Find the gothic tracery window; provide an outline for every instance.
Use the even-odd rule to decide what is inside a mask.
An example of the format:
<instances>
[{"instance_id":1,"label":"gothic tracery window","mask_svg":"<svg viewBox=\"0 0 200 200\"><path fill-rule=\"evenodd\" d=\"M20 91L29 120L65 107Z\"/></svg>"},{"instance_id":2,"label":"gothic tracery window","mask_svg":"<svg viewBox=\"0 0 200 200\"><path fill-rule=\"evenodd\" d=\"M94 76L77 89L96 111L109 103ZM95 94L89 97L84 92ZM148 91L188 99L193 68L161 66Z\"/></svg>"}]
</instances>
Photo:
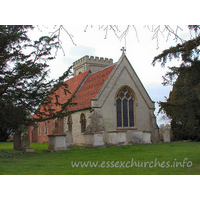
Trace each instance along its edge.
<instances>
[{"instance_id":1,"label":"gothic tracery window","mask_svg":"<svg viewBox=\"0 0 200 200\"><path fill-rule=\"evenodd\" d=\"M117 115L117 127L134 127L134 97L133 93L129 88L125 87L118 92L116 99Z\"/></svg>"},{"instance_id":2,"label":"gothic tracery window","mask_svg":"<svg viewBox=\"0 0 200 200\"><path fill-rule=\"evenodd\" d=\"M86 119L84 114L82 113L80 118L81 128L81 132L84 133L86 129Z\"/></svg>"}]
</instances>

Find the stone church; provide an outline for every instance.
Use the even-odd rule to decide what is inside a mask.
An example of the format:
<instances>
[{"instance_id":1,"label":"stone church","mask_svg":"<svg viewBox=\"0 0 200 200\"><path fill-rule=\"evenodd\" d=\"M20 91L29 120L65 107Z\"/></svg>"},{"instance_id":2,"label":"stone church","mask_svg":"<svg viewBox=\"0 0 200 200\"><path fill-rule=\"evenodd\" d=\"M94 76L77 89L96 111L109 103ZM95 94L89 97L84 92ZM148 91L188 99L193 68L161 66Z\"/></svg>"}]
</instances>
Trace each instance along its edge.
<instances>
[{"instance_id":1,"label":"stone church","mask_svg":"<svg viewBox=\"0 0 200 200\"><path fill-rule=\"evenodd\" d=\"M67 146L78 145L84 145L90 147L108 145L112 145L132 143L157 143L159 139L158 127L156 122L156 118L154 114L155 106L140 80L123 51L119 61L114 64L112 59L94 57L92 56L86 56L78 60L73 63L74 76L66 81L70 94L65 95L64 92L60 91L59 95L63 102L65 102L72 97L74 102L78 104L66 108L73 113L61 120L56 119L38 123L37 126L28 128L29 137L31 142L48 142L52 135L64 135L61 140L65 140Z\"/></svg>"}]
</instances>

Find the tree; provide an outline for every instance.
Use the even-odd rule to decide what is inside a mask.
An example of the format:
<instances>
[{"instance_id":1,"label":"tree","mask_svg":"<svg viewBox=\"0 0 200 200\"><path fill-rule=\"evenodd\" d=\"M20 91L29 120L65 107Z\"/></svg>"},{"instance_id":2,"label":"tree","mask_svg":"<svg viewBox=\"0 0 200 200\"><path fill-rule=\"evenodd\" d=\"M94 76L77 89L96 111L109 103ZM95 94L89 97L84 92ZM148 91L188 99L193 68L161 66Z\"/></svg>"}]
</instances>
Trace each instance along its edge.
<instances>
[{"instance_id":1,"label":"tree","mask_svg":"<svg viewBox=\"0 0 200 200\"><path fill-rule=\"evenodd\" d=\"M115 37L117 37L120 41L124 40L124 45L126 48L127 39L128 35L133 31L138 41L139 41L138 29L137 25L96 25L99 31L103 31L104 33L104 39L108 39L109 34L114 33ZM146 29L152 33L152 40L156 40L157 46L158 49L159 47L159 40L160 36L165 37L166 35L166 38L167 42L170 37L172 37L176 42L180 41L183 42L183 38L179 37L179 33L180 29L182 31L183 29L179 26L178 25L174 27L173 27L169 25L155 25L149 26L151 25L146 25L145 24L144 29ZM67 27L64 25L56 25L51 29L53 30L51 33L52 35L57 34L57 40L61 47L64 53L64 49L62 47L62 43L60 39L61 32L65 32L66 34L70 39L73 44L76 45L75 41L74 43L73 35L67 31ZM88 29L92 29L96 27L93 25L86 25L84 29L84 33L88 31Z\"/></svg>"},{"instance_id":2,"label":"tree","mask_svg":"<svg viewBox=\"0 0 200 200\"><path fill-rule=\"evenodd\" d=\"M163 83L164 85L173 84L173 89L170 93L169 98L166 99L166 102L159 102L160 108L160 112L163 111L166 115L172 119L171 126L175 139L187 139L196 140L200 141L200 78L200 64L199 57L200 49L199 51L200 41L200 26L194 25L188 28L196 33L195 38L194 38L176 46L163 51L160 55L156 56L153 61L153 65L157 61L161 62L162 65L165 66L167 59L180 58L182 59L182 64L178 67L171 67L169 72L165 75Z\"/></svg>"},{"instance_id":3,"label":"tree","mask_svg":"<svg viewBox=\"0 0 200 200\"><path fill-rule=\"evenodd\" d=\"M62 105L59 101L59 95L55 93L61 86L66 93L68 92L67 86L64 82L65 78L70 74L70 69L65 72L58 80L46 80L49 72L47 62L55 57L50 55L61 46L54 40L58 37L54 34L52 37L47 36L43 36L36 41L32 41L28 38L27 33L28 30L34 29L34 26L5 26L0 26L0 122L1 120L0 129L0 141L5 141L8 137L9 133L19 131L21 131L21 127L33 124L37 121L59 117L63 116L62 110L71 103L70 100ZM47 106L48 112L46 110L42 112L38 109L38 105L42 104ZM60 110L54 113L55 106L60 106ZM34 119L30 116L35 113ZM57 99L54 102L53 99Z\"/></svg>"}]
</instances>

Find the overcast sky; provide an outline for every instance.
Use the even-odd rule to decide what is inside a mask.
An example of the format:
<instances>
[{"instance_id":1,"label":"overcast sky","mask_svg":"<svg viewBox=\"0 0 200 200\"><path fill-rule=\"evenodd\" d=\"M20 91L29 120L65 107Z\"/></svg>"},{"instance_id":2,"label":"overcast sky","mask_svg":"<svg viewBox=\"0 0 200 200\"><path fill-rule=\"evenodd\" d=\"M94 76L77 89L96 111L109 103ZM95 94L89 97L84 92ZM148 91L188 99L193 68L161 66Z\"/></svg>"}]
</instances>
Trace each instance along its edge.
<instances>
[{"instance_id":1,"label":"overcast sky","mask_svg":"<svg viewBox=\"0 0 200 200\"><path fill-rule=\"evenodd\" d=\"M126 39L119 40L111 30L108 33L106 39L105 38L106 33L102 28L100 31L98 25L92 27L88 26L86 33L85 30L86 25L65 25L66 30L73 36L73 40L76 46L73 43L67 33L63 30L60 36L65 54L60 50L55 60L51 61L50 65L51 73L51 77L57 78L72 65L74 61L86 55L93 56L112 58L114 62L117 62L121 55L120 49L124 46L126 47L126 54L132 66L136 72L150 96L152 100L156 102L160 101L164 101L164 96L168 97L169 93L172 88L171 86L165 87L162 84L162 76L164 76L167 70L167 66L177 66L179 61L168 62L165 68L160 67L162 66L158 62L154 68L151 63L154 57L160 53L165 49L169 47L177 44L174 39L174 36L169 37L167 42L167 33L159 34L158 43L156 39L152 40L154 33L150 31L147 27L145 29L143 25L136 26L138 38L136 35L135 29L131 28ZM41 32L36 28L33 33L35 38L39 34L47 34L53 30L53 26L38 26L43 31ZM189 36L189 32L186 26L181 26L183 30L178 32L180 37L185 38ZM158 124L165 123L165 122L160 120L160 116L157 116L157 120ZM157 115L158 107L157 102L155 114ZM126 26L122 26L121 34Z\"/></svg>"}]
</instances>

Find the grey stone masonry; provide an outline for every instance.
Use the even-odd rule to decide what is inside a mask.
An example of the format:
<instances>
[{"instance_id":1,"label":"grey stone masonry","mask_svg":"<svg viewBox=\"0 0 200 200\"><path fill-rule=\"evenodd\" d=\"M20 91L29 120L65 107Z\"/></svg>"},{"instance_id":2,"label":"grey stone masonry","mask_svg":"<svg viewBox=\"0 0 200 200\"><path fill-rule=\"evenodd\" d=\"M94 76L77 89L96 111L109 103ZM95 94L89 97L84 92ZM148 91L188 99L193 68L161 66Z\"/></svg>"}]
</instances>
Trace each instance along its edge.
<instances>
[{"instance_id":1,"label":"grey stone masonry","mask_svg":"<svg viewBox=\"0 0 200 200\"><path fill-rule=\"evenodd\" d=\"M104 133L105 129L103 122L103 117L99 111L94 111L90 116L90 123L87 127L85 134L85 146L88 147L101 147L105 145L104 141L103 143L103 138L102 134Z\"/></svg>"},{"instance_id":2,"label":"grey stone masonry","mask_svg":"<svg viewBox=\"0 0 200 200\"><path fill-rule=\"evenodd\" d=\"M86 55L87 56L85 56L78 60L73 63L74 76L78 75L78 74L86 71L89 70L92 72L95 72L103 68L104 67L108 66L113 64L113 59L104 58L100 57L102 58L91 56L90 57Z\"/></svg>"},{"instance_id":3,"label":"grey stone masonry","mask_svg":"<svg viewBox=\"0 0 200 200\"><path fill-rule=\"evenodd\" d=\"M48 150L53 151L58 151L67 150L66 141L65 139L66 135L62 134L56 134L52 135L48 135L49 139L49 143Z\"/></svg>"}]
</instances>

